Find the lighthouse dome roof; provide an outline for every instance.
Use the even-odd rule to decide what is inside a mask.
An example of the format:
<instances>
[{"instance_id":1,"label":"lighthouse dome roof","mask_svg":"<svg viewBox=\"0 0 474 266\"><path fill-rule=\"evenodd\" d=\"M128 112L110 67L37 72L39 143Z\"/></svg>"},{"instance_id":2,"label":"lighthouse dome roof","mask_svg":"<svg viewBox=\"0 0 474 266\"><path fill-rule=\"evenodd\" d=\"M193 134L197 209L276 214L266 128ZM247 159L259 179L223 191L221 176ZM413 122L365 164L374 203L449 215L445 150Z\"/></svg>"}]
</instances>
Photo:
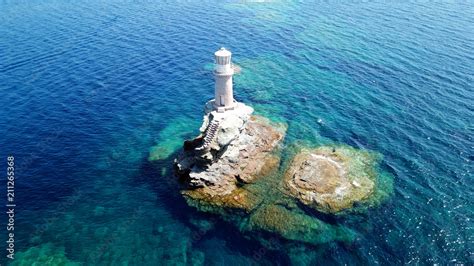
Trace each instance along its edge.
<instances>
[{"instance_id":1,"label":"lighthouse dome roof","mask_svg":"<svg viewBox=\"0 0 474 266\"><path fill-rule=\"evenodd\" d=\"M231 56L231 52L225 48L223 47L221 48L217 51L215 52L215 56L218 57L224 57Z\"/></svg>"}]
</instances>

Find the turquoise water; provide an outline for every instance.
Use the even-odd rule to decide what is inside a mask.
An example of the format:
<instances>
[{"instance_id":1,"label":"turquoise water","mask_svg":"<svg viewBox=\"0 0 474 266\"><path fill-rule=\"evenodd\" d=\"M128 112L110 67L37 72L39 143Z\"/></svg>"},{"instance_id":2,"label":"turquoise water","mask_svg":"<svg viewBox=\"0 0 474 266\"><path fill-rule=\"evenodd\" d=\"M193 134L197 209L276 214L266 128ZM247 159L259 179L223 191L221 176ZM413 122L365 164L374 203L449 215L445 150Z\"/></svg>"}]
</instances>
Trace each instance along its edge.
<instances>
[{"instance_id":1,"label":"turquoise water","mask_svg":"<svg viewBox=\"0 0 474 266\"><path fill-rule=\"evenodd\" d=\"M435 2L420 1L411 3L318 1L314 3L155 3L150 1L97 3L27 2L0 2L0 91L0 147L5 169L7 154L13 154L17 163L15 241L17 262L39 261L45 265L67 260L89 265L207 264L211 265L286 264L394 264L473 263L474 134L474 3L465 1ZM288 134L283 148L299 143L314 145L340 143L384 154L383 168L394 176L394 195L382 206L334 223L343 223L357 233L356 241L350 245L335 242L319 246L289 243L285 249L267 250L257 241L216 217L199 213L186 205L171 174L171 158L183 139L196 135L201 122L203 105L213 94L212 53L221 46L229 48L243 72L234 79L235 98L255 107L257 113L288 124ZM163 148L163 162L151 165L147 160L149 149L157 144ZM7 218L1 215L3 229ZM2 264L8 263L2 254Z\"/></svg>"}]
</instances>

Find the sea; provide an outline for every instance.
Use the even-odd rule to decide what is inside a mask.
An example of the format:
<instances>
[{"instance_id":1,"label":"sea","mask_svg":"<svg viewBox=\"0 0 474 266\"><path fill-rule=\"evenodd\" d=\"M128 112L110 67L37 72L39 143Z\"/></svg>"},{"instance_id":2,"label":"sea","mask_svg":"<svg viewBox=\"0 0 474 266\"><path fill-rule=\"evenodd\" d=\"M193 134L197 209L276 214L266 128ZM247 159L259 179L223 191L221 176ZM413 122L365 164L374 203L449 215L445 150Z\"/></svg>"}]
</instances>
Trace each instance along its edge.
<instances>
[{"instance_id":1,"label":"sea","mask_svg":"<svg viewBox=\"0 0 474 266\"><path fill-rule=\"evenodd\" d=\"M1 204L0 227L1 265L403 265L474 265L474 1L437 1L230 1L6 1L0 2L0 186ZM231 50L233 63L241 67L241 72L233 77L235 99L254 107L255 113L289 126L282 150L299 142L314 146L342 144L375 152L383 156L381 167L393 176L393 193L388 200L366 212L345 217L357 236L352 244L333 242L313 246L291 240L284 248L268 248L257 238L215 215L200 212L185 203L172 170L173 159L185 140L197 135L202 121L204 104L213 97L213 53L221 47ZM153 164L147 159L153 146L162 149L162 161ZM15 185L7 185L8 165L13 160ZM14 230L8 230L9 218L9 204L14 204ZM13 233L14 259L8 258L10 239L9 233Z\"/></svg>"}]
</instances>

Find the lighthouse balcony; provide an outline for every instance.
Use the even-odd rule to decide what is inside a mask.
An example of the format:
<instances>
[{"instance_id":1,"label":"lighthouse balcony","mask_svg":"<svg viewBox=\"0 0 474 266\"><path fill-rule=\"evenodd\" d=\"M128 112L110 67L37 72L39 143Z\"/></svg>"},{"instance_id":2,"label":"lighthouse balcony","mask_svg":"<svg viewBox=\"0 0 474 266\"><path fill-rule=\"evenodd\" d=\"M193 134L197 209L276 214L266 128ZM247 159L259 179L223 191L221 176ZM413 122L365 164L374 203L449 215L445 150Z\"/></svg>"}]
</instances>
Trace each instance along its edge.
<instances>
[{"instance_id":1,"label":"lighthouse balcony","mask_svg":"<svg viewBox=\"0 0 474 266\"><path fill-rule=\"evenodd\" d=\"M213 111L218 111L216 112L221 113L227 111L236 109L239 105L239 104L235 99L232 104L223 106L216 103L214 98L213 100L208 101L205 106L205 113L209 113Z\"/></svg>"}]
</instances>

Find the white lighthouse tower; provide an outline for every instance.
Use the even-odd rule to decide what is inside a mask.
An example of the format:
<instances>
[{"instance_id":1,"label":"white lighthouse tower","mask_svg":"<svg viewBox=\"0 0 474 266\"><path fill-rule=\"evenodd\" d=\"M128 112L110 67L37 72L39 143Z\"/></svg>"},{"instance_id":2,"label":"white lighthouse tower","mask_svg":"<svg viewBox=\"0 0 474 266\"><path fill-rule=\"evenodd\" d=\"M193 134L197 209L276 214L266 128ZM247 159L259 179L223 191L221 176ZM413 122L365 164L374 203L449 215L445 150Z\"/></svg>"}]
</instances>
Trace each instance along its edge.
<instances>
[{"instance_id":1,"label":"white lighthouse tower","mask_svg":"<svg viewBox=\"0 0 474 266\"><path fill-rule=\"evenodd\" d=\"M215 81L215 89L214 108L219 112L223 112L227 110L232 110L237 104L233 97L233 84L232 77L234 73L231 63L231 51L222 48L215 52L215 67L214 71Z\"/></svg>"}]
</instances>

